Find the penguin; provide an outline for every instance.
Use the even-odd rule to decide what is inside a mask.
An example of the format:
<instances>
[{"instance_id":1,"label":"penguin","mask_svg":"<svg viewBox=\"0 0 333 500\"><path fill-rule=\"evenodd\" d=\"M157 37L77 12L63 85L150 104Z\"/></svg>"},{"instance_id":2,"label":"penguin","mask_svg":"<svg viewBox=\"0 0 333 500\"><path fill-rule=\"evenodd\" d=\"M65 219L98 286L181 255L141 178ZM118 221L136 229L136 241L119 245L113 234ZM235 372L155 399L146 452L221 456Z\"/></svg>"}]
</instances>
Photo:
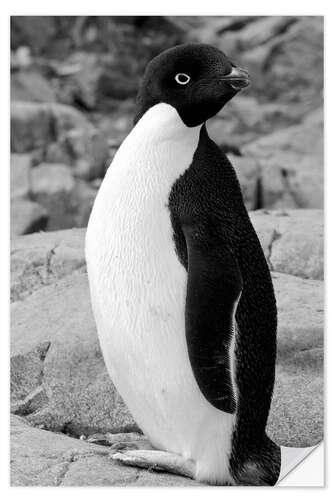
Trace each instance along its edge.
<instances>
[{"instance_id":1,"label":"penguin","mask_svg":"<svg viewBox=\"0 0 333 500\"><path fill-rule=\"evenodd\" d=\"M123 464L161 469L182 474L202 482L219 485L275 485L285 469L280 447L267 436L266 428L275 380L277 310L270 272L260 244L245 207L236 173L226 156L207 134L206 122L220 111L241 90L250 84L249 74L235 65L223 52L209 45L196 43L176 46L161 53L148 64L137 96L134 126L118 150L105 176L94 203L86 233L86 259L92 307L102 351L110 377L152 447L119 451L112 457Z\"/></svg>"}]
</instances>

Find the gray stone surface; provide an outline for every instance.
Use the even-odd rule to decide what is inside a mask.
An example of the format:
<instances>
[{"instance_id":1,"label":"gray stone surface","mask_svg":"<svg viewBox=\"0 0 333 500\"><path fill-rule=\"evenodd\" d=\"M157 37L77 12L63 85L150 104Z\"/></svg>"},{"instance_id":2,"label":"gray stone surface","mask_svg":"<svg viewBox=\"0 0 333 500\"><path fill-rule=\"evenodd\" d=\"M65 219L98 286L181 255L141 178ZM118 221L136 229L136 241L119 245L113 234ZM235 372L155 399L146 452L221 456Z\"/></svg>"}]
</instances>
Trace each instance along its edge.
<instances>
[{"instance_id":1,"label":"gray stone surface","mask_svg":"<svg viewBox=\"0 0 333 500\"><path fill-rule=\"evenodd\" d=\"M75 185L75 181L70 167L60 164L42 164L32 169L31 175L32 191L33 199L41 205L45 207L49 214L47 229L51 231L60 227L67 228L73 226L73 216L70 209L71 205L71 201Z\"/></svg>"},{"instance_id":2,"label":"gray stone surface","mask_svg":"<svg viewBox=\"0 0 333 500\"><path fill-rule=\"evenodd\" d=\"M246 158L235 155L231 153L227 155L230 161L235 169L241 188L245 205L248 210L252 210L257 208L259 191L260 168L257 161L251 158Z\"/></svg>"},{"instance_id":3,"label":"gray stone surface","mask_svg":"<svg viewBox=\"0 0 333 500\"><path fill-rule=\"evenodd\" d=\"M11 237L27 234L45 229L47 225L49 215L46 209L36 202L22 198L16 198L11 201L10 210L10 229Z\"/></svg>"},{"instance_id":4,"label":"gray stone surface","mask_svg":"<svg viewBox=\"0 0 333 500\"><path fill-rule=\"evenodd\" d=\"M259 238L271 270L311 279L323 279L324 275L324 223L322 210L261 210L250 213L250 216Z\"/></svg>"},{"instance_id":5,"label":"gray stone surface","mask_svg":"<svg viewBox=\"0 0 333 500\"><path fill-rule=\"evenodd\" d=\"M50 284L80 268L85 267L84 245L85 229L73 229L67 230L39 233L14 238L11 243L11 301L21 300L26 296L30 294L37 289Z\"/></svg>"},{"instance_id":6,"label":"gray stone surface","mask_svg":"<svg viewBox=\"0 0 333 500\"><path fill-rule=\"evenodd\" d=\"M51 115L49 105L45 104L39 104L19 101L11 104L11 151L15 153L25 153L35 149L44 148L46 144L52 142L52 138Z\"/></svg>"},{"instance_id":7,"label":"gray stone surface","mask_svg":"<svg viewBox=\"0 0 333 500\"><path fill-rule=\"evenodd\" d=\"M28 199L31 193L31 169L32 159L29 154L12 154L10 160L10 193L11 199L19 198L23 198Z\"/></svg>"},{"instance_id":8,"label":"gray stone surface","mask_svg":"<svg viewBox=\"0 0 333 500\"><path fill-rule=\"evenodd\" d=\"M263 136L281 128L285 128L300 121L299 110L280 102L258 103L257 97L239 94L236 98L228 102L221 112L207 122L207 128L212 139L219 145L230 144L239 148Z\"/></svg>"},{"instance_id":9,"label":"gray stone surface","mask_svg":"<svg viewBox=\"0 0 333 500\"><path fill-rule=\"evenodd\" d=\"M323 202L323 114L318 110L306 118L301 124L283 128L246 145L242 149L243 155L247 158L253 157L259 162L261 170L262 198L263 206L269 208L323 208Z\"/></svg>"},{"instance_id":10,"label":"gray stone surface","mask_svg":"<svg viewBox=\"0 0 333 500\"><path fill-rule=\"evenodd\" d=\"M24 101L47 102L54 102L56 99L56 94L52 86L47 79L37 72L29 68L22 71L14 72L11 76L11 101Z\"/></svg>"},{"instance_id":11,"label":"gray stone surface","mask_svg":"<svg viewBox=\"0 0 333 500\"><path fill-rule=\"evenodd\" d=\"M99 431L125 432L138 429L113 386L106 372L103 359L100 351L90 304L90 299L86 274L77 271L71 275L37 291L23 301L13 303L11 315L11 373L12 379L21 381L12 387L12 402L16 408L25 406L23 400L29 396L31 379L35 381L33 389L41 388L45 396L39 409L28 414L27 419L35 425L43 425L47 428L55 430L67 429L76 434L87 434ZM49 343L43 363L42 378L40 358L34 354ZM29 388L22 393L22 386ZM28 382L23 382L21 378L26 378Z\"/></svg>"},{"instance_id":12,"label":"gray stone surface","mask_svg":"<svg viewBox=\"0 0 333 500\"><path fill-rule=\"evenodd\" d=\"M109 451L107 447L95 445L60 434L33 428L22 418L13 416L11 420L11 486L146 486L198 486L197 482L181 477L164 473L151 472L140 469L118 465L109 459Z\"/></svg>"},{"instance_id":13,"label":"gray stone surface","mask_svg":"<svg viewBox=\"0 0 333 500\"><path fill-rule=\"evenodd\" d=\"M17 153L23 153L31 151L39 151L39 160L54 163L60 163L72 166L75 175L85 179L92 179L104 175L108 156L108 151L106 139L86 118L82 113L72 107L56 103L40 103L16 101L11 104L11 151Z\"/></svg>"},{"instance_id":14,"label":"gray stone surface","mask_svg":"<svg viewBox=\"0 0 333 500\"><path fill-rule=\"evenodd\" d=\"M273 284L277 298L279 323L278 332L278 351L275 388L268 425L268 432L274 441L282 445L300 447L313 445L323 439L324 415L323 357L324 306L324 290L323 281L297 278L286 274L273 273Z\"/></svg>"},{"instance_id":15,"label":"gray stone surface","mask_svg":"<svg viewBox=\"0 0 333 500\"><path fill-rule=\"evenodd\" d=\"M33 199L46 209L50 215L46 229L48 231L52 231L61 228L65 229L75 227L75 228L86 227L88 222L91 210L98 190L82 179L74 178L72 170L69 166L60 164L42 163L37 167L33 168L31 174L32 195Z\"/></svg>"}]
</instances>

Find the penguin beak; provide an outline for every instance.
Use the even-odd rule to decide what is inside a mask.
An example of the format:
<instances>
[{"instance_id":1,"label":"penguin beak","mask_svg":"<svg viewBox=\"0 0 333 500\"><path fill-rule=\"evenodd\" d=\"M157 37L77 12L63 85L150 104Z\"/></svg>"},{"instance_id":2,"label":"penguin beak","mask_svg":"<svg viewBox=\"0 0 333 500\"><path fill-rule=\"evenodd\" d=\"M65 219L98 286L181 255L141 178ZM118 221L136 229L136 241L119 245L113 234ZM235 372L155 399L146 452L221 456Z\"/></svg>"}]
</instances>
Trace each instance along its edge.
<instances>
[{"instance_id":1,"label":"penguin beak","mask_svg":"<svg viewBox=\"0 0 333 500\"><path fill-rule=\"evenodd\" d=\"M250 84L250 80L249 73L245 70L237 67L233 67L231 73L222 77L221 76L221 80L228 82L233 89L236 90L241 90L241 89L246 87Z\"/></svg>"}]
</instances>

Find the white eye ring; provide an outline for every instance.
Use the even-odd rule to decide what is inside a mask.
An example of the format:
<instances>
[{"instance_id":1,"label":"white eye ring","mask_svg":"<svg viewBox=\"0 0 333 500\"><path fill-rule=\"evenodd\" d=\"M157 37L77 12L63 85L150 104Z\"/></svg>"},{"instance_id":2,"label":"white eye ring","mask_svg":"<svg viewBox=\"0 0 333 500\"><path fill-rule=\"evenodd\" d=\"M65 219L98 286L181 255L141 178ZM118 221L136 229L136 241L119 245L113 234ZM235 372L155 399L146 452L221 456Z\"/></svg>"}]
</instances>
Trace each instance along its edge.
<instances>
[{"instance_id":1,"label":"white eye ring","mask_svg":"<svg viewBox=\"0 0 333 500\"><path fill-rule=\"evenodd\" d=\"M190 80L190 76L184 73L178 73L175 77L176 82L181 85L186 85Z\"/></svg>"}]
</instances>

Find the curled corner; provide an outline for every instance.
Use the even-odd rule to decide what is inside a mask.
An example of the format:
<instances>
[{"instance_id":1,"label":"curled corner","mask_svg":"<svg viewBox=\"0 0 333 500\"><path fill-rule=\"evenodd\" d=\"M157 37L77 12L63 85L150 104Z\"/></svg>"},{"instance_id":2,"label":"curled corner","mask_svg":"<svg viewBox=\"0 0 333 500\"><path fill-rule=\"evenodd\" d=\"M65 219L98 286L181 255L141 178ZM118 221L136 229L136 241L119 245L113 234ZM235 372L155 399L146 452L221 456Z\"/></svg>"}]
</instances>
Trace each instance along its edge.
<instances>
[{"instance_id":1,"label":"curled corner","mask_svg":"<svg viewBox=\"0 0 333 500\"><path fill-rule=\"evenodd\" d=\"M307 457L316 449L321 445L323 445L323 441L315 445L310 447L298 448L281 446L281 465L280 474L278 480L276 484L279 485L284 478L294 469Z\"/></svg>"}]
</instances>

